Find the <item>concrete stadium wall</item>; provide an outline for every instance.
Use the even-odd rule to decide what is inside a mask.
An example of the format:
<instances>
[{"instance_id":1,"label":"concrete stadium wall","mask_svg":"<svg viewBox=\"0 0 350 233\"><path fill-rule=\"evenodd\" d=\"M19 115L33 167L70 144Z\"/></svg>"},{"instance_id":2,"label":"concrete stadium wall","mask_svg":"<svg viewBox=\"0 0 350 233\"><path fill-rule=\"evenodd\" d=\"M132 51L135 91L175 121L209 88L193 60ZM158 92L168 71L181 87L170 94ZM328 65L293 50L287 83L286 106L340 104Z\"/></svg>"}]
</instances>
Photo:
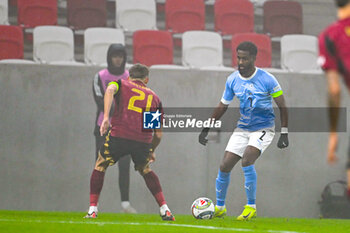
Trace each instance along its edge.
<instances>
[{"instance_id":1,"label":"concrete stadium wall","mask_svg":"<svg viewBox=\"0 0 350 233\"><path fill-rule=\"evenodd\" d=\"M303 33L305 34L318 36L322 30L332 22L334 22L337 18L337 9L334 2L335 1L323 0L312 1L308 0L295 0L302 4L303 12Z\"/></svg>"},{"instance_id":2,"label":"concrete stadium wall","mask_svg":"<svg viewBox=\"0 0 350 233\"><path fill-rule=\"evenodd\" d=\"M89 181L94 162L94 140L93 133L95 113L95 106L92 95L92 78L100 67L70 67L39 65L0 64L0 178L1 196L0 209L63 211L86 211L89 203ZM346 133L340 133L339 163L331 167L326 164L326 155L327 133L290 133L290 146L284 150L279 150L276 146L279 134L277 134L272 144L256 163L258 178L257 203L260 216L311 217L318 217L319 211L317 202L324 187L328 182L345 178L345 166L348 137ZM175 214L190 214L190 205L198 196L207 196L215 200L215 179L230 133L220 133L220 142L210 142L205 148L197 142L198 133L165 133L161 144L156 152L158 160L151 166L159 176L169 206ZM228 71L216 71L157 69L153 68L151 74L149 86L158 93L166 107L215 107L221 98ZM326 105L326 83L322 74L301 74L273 72L283 87L288 106L299 107L321 107ZM140 175L131 169L130 200L140 213L158 213L158 207ZM119 169L115 165L107 171L104 187L100 199L99 211L104 212L121 212L120 199L117 177ZM231 184L228 191L227 200L229 215L238 215L245 203L242 169L237 165L231 175ZM343 101L343 105L348 107L349 101ZM236 101L232 106L238 106Z\"/></svg>"}]
</instances>

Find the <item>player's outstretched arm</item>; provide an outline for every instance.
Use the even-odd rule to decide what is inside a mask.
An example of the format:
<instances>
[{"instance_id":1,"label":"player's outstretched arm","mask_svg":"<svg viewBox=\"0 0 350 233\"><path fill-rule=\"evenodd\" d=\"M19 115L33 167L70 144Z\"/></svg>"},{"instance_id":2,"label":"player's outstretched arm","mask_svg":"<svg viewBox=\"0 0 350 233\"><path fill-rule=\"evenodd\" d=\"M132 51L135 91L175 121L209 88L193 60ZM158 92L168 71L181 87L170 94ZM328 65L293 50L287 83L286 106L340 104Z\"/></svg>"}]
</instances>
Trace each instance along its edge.
<instances>
[{"instance_id":1,"label":"player's outstretched arm","mask_svg":"<svg viewBox=\"0 0 350 233\"><path fill-rule=\"evenodd\" d=\"M326 73L328 88L328 101L330 121L330 132L328 141L328 145L327 160L329 164L332 164L337 161L336 151L338 142L337 129L338 120L339 116L340 98L341 91L339 77L339 73L335 70L327 70Z\"/></svg>"},{"instance_id":2,"label":"player's outstretched arm","mask_svg":"<svg viewBox=\"0 0 350 233\"><path fill-rule=\"evenodd\" d=\"M226 105L221 102L220 102L218 106L215 109L213 113L211 118L214 118L215 120L215 121L220 119L226 111L228 107L228 105ZM199 143L205 146L208 141L207 136L209 132L210 128L204 128L201 132L199 136Z\"/></svg>"},{"instance_id":3,"label":"player's outstretched arm","mask_svg":"<svg viewBox=\"0 0 350 233\"><path fill-rule=\"evenodd\" d=\"M282 94L274 99L280 111L281 125L281 132L279 140L277 146L281 149L288 147L289 143L288 136L288 110L286 106L284 97Z\"/></svg>"},{"instance_id":4,"label":"player's outstretched arm","mask_svg":"<svg viewBox=\"0 0 350 233\"><path fill-rule=\"evenodd\" d=\"M100 127L100 135L103 136L107 131L109 127L109 115L111 108L114 96L114 94L118 91L119 87L118 83L114 82L111 82L107 88L104 97L104 117Z\"/></svg>"}]
</instances>

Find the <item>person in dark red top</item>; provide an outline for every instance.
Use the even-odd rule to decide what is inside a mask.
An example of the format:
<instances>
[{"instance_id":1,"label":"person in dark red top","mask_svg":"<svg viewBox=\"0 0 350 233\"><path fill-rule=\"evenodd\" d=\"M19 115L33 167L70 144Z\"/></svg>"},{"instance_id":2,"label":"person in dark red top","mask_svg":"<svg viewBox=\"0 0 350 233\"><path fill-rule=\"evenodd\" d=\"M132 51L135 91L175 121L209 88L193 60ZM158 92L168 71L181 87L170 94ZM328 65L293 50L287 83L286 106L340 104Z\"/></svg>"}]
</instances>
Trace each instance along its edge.
<instances>
[{"instance_id":1,"label":"person in dark red top","mask_svg":"<svg viewBox=\"0 0 350 233\"><path fill-rule=\"evenodd\" d=\"M107 133L104 144L101 146L90 181L90 207L88 213L84 218L96 218L98 211L97 206L99 197L103 184L105 172L108 167L115 164L123 156L130 154L136 169L143 177L148 188L151 192L160 207L160 214L163 220L175 221L175 219L166 203L158 177L149 166L151 162L155 161L155 150L161 141L162 133L162 129L147 130L143 129L143 111L150 111L162 112L162 106L159 97L150 89L146 85L149 79L149 71L147 67L140 64L136 64L129 69L130 76L128 80L116 80L109 83L104 96L104 114L100 129L100 135ZM111 128L109 121L109 114L114 100L115 106L111 121Z\"/></svg>"},{"instance_id":2,"label":"person in dark red top","mask_svg":"<svg viewBox=\"0 0 350 233\"><path fill-rule=\"evenodd\" d=\"M340 77L342 77L348 89L350 90L350 0L334 0L338 8L338 20L325 29L319 36L319 62L326 74L328 85L328 101L330 109L330 131L328 143L328 149L327 160L331 164L337 161L336 150L338 142L337 130L337 124L339 116L340 96ZM347 169L348 189L348 195L350 198L350 149L348 155Z\"/></svg>"}]
</instances>

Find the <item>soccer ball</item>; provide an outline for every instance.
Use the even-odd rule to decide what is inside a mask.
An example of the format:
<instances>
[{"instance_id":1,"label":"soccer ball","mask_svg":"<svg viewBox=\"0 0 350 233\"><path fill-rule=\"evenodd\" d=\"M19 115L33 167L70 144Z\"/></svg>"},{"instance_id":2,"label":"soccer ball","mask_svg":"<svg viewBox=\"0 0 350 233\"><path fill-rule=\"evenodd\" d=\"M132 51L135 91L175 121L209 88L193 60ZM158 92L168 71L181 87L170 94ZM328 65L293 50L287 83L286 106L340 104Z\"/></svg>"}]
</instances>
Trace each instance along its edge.
<instances>
[{"instance_id":1,"label":"soccer ball","mask_svg":"<svg viewBox=\"0 0 350 233\"><path fill-rule=\"evenodd\" d=\"M197 219L210 219L213 217L215 209L213 202L208 198L204 197L200 197L194 201L191 207L191 211L193 216Z\"/></svg>"}]
</instances>

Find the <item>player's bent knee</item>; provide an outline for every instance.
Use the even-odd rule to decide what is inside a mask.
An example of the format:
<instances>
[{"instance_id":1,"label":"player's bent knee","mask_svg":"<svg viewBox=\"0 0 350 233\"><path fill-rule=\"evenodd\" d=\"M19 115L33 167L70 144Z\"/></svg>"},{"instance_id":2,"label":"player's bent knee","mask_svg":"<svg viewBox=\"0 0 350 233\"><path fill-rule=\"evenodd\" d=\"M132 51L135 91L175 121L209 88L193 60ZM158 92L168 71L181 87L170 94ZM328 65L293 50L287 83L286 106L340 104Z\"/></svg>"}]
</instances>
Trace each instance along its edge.
<instances>
[{"instance_id":1,"label":"player's bent knee","mask_svg":"<svg viewBox=\"0 0 350 233\"><path fill-rule=\"evenodd\" d=\"M104 158L102 156L99 151L98 157L95 164L95 168L94 169L101 172L105 172L107 169L109 165L109 162Z\"/></svg>"},{"instance_id":2,"label":"player's bent knee","mask_svg":"<svg viewBox=\"0 0 350 233\"><path fill-rule=\"evenodd\" d=\"M243 158L242 161L242 167L250 166L251 165L255 163L251 161L248 160L250 159Z\"/></svg>"},{"instance_id":3,"label":"player's bent knee","mask_svg":"<svg viewBox=\"0 0 350 233\"><path fill-rule=\"evenodd\" d=\"M143 176L147 174L152 171L150 167L148 165L144 167L142 167L139 169L137 169L141 176Z\"/></svg>"},{"instance_id":4,"label":"player's bent knee","mask_svg":"<svg viewBox=\"0 0 350 233\"><path fill-rule=\"evenodd\" d=\"M96 161L95 168L93 169L100 171L101 172L105 172L107 170L108 166L108 164L104 163L97 163Z\"/></svg>"},{"instance_id":5,"label":"player's bent knee","mask_svg":"<svg viewBox=\"0 0 350 233\"><path fill-rule=\"evenodd\" d=\"M231 171L232 170L230 166L227 166L227 164L223 163L221 164L220 165L220 171L222 172L226 172L227 173Z\"/></svg>"},{"instance_id":6,"label":"player's bent knee","mask_svg":"<svg viewBox=\"0 0 350 233\"><path fill-rule=\"evenodd\" d=\"M95 168L94 169L101 172L106 172L106 168L105 167L101 167L95 166Z\"/></svg>"}]
</instances>

